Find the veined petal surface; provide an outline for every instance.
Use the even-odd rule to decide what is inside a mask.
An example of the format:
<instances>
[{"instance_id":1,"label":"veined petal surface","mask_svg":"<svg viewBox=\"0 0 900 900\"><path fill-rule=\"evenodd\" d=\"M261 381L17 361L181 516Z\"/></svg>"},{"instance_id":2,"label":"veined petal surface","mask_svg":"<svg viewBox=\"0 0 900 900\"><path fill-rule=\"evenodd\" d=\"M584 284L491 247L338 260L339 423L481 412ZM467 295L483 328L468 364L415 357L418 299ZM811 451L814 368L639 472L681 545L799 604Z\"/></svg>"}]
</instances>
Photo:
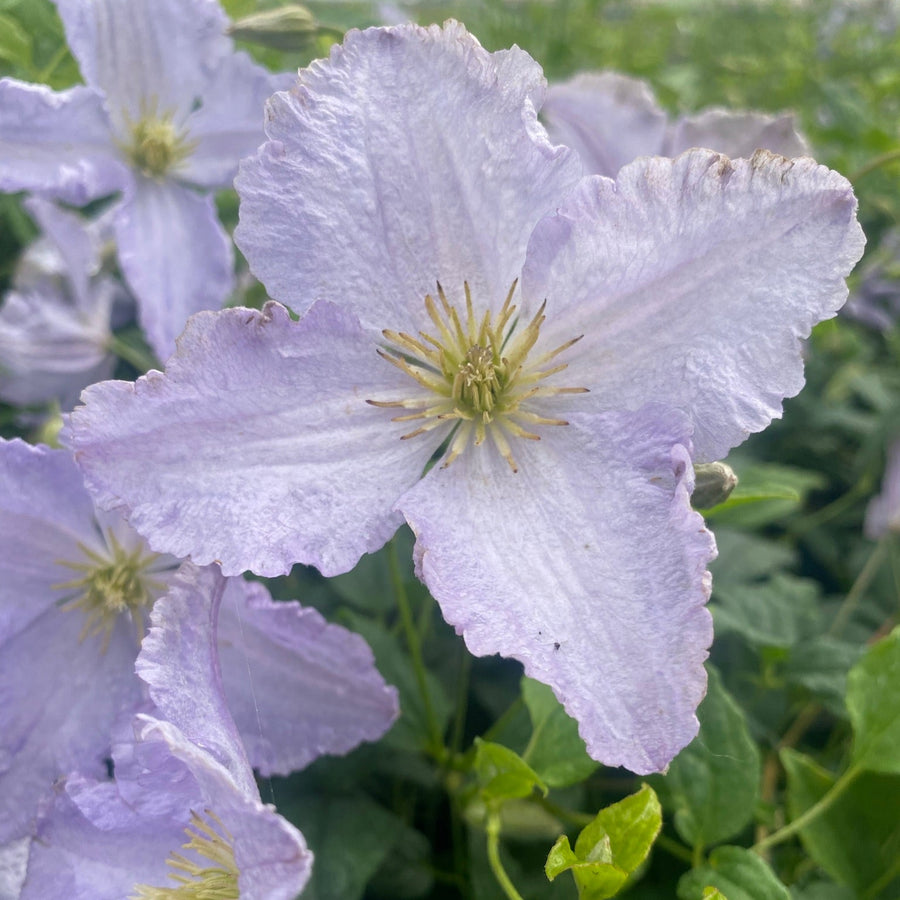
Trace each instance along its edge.
<instances>
[{"instance_id":1,"label":"veined petal surface","mask_svg":"<svg viewBox=\"0 0 900 900\"><path fill-rule=\"evenodd\" d=\"M640 80L610 71L578 74L567 81L550 85L540 114L553 140L571 147L577 151L584 165L584 173L614 177L621 167L641 156L656 155L662 152L667 126L667 116L657 103L648 85Z\"/></svg>"},{"instance_id":2,"label":"veined petal surface","mask_svg":"<svg viewBox=\"0 0 900 900\"><path fill-rule=\"evenodd\" d=\"M642 773L661 770L696 733L698 725L694 712L707 687L703 664L712 636L711 618L704 606L710 590L706 565L714 554L714 541L688 503L693 479L688 450L689 422L680 412L652 404L637 413L584 412L571 415L569 424L538 442L522 441L515 447L520 470L514 474L494 450L484 445L463 455L447 469L434 469L398 502L417 536L416 551L419 573L441 606L445 618L462 634L474 655L498 654L522 660L527 674L550 685L578 724L591 756Z\"/></svg>"},{"instance_id":3,"label":"veined petal surface","mask_svg":"<svg viewBox=\"0 0 900 900\"><path fill-rule=\"evenodd\" d=\"M240 731L251 764L264 776L287 773L304 767L322 754L344 754L364 740L376 740L386 732L398 714L397 692L378 673L371 650L360 636L328 622L315 610L293 602L274 602L262 584L234 578L228 580L219 615L218 647L228 707Z\"/></svg>"},{"instance_id":4,"label":"veined petal surface","mask_svg":"<svg viewBox=\"0 0 900 900\"><path fill-rule=\"evenodd\" d=\"M392 508L398 496L419 478L434 447L426 441L400 441L385 412L365 404L366 399L408 390L409 378L376 356L376 337L350 314L329 304L318 304L296 323L282 306L270 303L262 312L237 308L193 317L165 373L150 372L136 383L108 382L88 388L65 433L100 503L125 509L132 524L156 548L166 547L203 565L219 560L226 575L249 570L268 576L286 573L294 562L314 564L327 576L351 569L363 553L379 549L403 520Z\"/></svg>"},{"instance_id":5,"label":"veined petal surface","mask_svg":"<svg viewBox=\"0 0 900 900\"><path fill-rule=\"evenodd\" d=\"M795 395L803 385L802 341L818 321L833 316L847 298L845 278L862 253L864 237L855 217L856 202L847 180L809 159L787 160L762 151L749 160L733 160L699 149L674 159L641 159L623 169L616 180L586 178L556 215L545 218L534 231L523 280L524 294L548 299L545 330L549 343L583 333L585 338L567 354L567 378L590 389L608 408L638 409L647 402L666 402L688 411L694 422L695 461L716 460L781 414L782 399Z\"/></svg>"},{"instance_id":6,"label":"veined petal surface","mask_svg":"<svg viewBox=\"0 0 900 900\"><path fill-rule=\"evenodd\" d=\"M57 93L47 87L5 78L0 81L0 190L10 192L26 190L45 193L78 205L122 189L130 183L131 177L115 146L102 96L90 88L78 86Z\"/></svg>"},{"instance_id":7,"label":"veined petal surface","mask_svg":"<svg viewBox=\"0 0 900 900\"><path fill-rule=\"evenodd\" d=\"M150 111L174 115L177 121L183 121L191 111L193 102L202 92L211 69L222 55L230 50L231 42L224 34L227 20L217 0L55 0L65 30L68 43L79 63L85 83L105 94L116 129L123 134L126 116L135 122Z\"/></svg>"},{"instance_id":8,"label":"veined petal surface","mask_svg":"<svg viewBox=\"0 0 900 900\"><path fill-rule=\"evenodd\" d=\"M160 359L166 359L174 350L176 337L181 333L190 315L201 310L217 310L223 306L233 286L233 251L231 243L218 218L212 196L201 195L189 188L171 181L159 181L137 177L133 194L123 203L114 221L121 266L138 301L139 319L149 342Z\"/></svg>"},{"instance_id":9,"label":"veined petal surface","mask_svg":"<svg viewBox=\"0 0 900 900\"><path fill-rule=\"evenodd\" d=\"M291 92L275 94L268 106L266 132L270 139L253 158L244 161L235 183L242 200L236 241L271 296L301 311L318 298L351 307L363 322L380 328L410 328L425 318L423 299L439 279L448 289L460 290L467 280L478 308L501 304L521 268L528 236L538 219L554 208L559 197L576 181L582 168L570 149L552 146L536 118L535 105L544 81L539 66L518 48L491 55L459 24L451 21L442 28L410 26L350 32L328 60L314 63Z\"/></svg>"}]
</instances>

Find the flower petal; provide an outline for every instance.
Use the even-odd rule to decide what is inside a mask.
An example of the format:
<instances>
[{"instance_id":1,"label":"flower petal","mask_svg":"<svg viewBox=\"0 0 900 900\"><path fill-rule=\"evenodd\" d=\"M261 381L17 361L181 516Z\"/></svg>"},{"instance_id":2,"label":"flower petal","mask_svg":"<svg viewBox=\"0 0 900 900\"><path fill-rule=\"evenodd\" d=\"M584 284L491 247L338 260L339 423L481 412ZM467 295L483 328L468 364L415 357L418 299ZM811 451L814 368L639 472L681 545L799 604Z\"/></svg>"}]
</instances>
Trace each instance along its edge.
<instances>
[{"instance_id":1,"label":"flower petal","mask_svg":"<svg viewBox=\"0 0 900 900\"><path fill-rule=\"evenodd\" d=\"M54 0L64 24L68 43L79 63L84 78L88 85L104 93L117 130L123 127L123 114L136 121L154 102L158 112L175 113L178 118L185 118L205 85L209 69L232 46L224 34L227 20L219 4L213 0Z\"/></svg>"},{"instance_id":2,"label":"flower petal","mask_svg":"<svg viewBox=\"0 0 900 900\"><path fill-rule=\"evenodd\" d=\"M781 402L803 387L801 343L816 322L834 315L847 297L844 279L863 251L864 237L855 217L856 201L846 179L808 159L789 161L761 150L750 160L733 160L698 149L673 160L645 158L622 169L616 182L601 178L585 179L557 215L543 219L532 237L523 283L526 296L548 298L547 343L584 333L584 339L566 355L568 380L590 389L609 408L638 408L647 402L664 401L688 411L696 424L693 439L697 461L716 460L781 414Z\"/></svg>"},{"instance_id":3,"label":"flower petal","mask_svg":"<svg viewBox=\"0 0 900 900\"><path fill-rule=\"evenodd\" d=\"M122 205L115 220L120 263L138 302L140 322L151 345L160 359L166 359L174 351L175 341L190 315L201 310L218 310L223 306L233 286L233 252L231 242L218 219L213 199L174 182L160 182L139 178L134 193Z\"/></svg>"},{"instance_id":4,"label":"flower petal","mask_svg":"<svg viewBox=\"0 0 900 900\"><path fill-rule=\"evenodd\" d=\"M667 126L667 115L657 104L649 86L643 81L613 72L580 73L566 82L550 85L541 115L553 140L571 147L577 151L582 160L585 173L614 177L621 167L641 156L661 154Z\"/></svg>"},{"instance_id":5,"label":"flower petal","mask_svg":"<svg viewBox=\"0 0 900 900\"><path fill-rule=\"evenodd\" d=\"M0 190L9 192L25 190L42 192L74 204L83 204L91 200L120 190L130 182L130 174L119 158L113 142L102 96L88 88L78 86L62 92L55 92L43 85L36 85L5 78L0 81Z\"/></svg>"},{"instance_id":6,"label":"flower petal","mask_svg":"<svg viewBox=\"0 0 900 900\"><path fill-rule=\"evenodd\" d=\"M70 453L41 446L33 446L16 439L0 442L0 569L0 642L9 638L67 595L56 586L73 578L72 570L60 565L60 561L77 562L85 558L78 544L85 544L96 552L104 549L95 523L93 505Z\"/></svg>"},{"instance_id":7,"label":"flower petal","mask_svg":"<svg viewBox=\"0 0 900 900\"><path fill-rule=\"evenodd\" d=\"M327 621L314 609L301 607L299 603L273 602L262 583L229 578L219 617L218 643L228 707L238 727L252 765L264 776L287 773L304 767L320 755L346 753L363 740L376 740L386 732L398 714L397 691L386 684L376 669L371 650L361 637Z\"/></svg>"},{"instance_id":8,"label":"flower petal","mask_svg":"<svg viewBox=\"0 0 900 900\"><path fill-rule=\"evenodd\" d=\"M274 74L255 63L245 53L233 53L223 58L211 79L212 87L205 93L202 104L190 117L186 124L189 140L197 146L178 169L178 177L192 184L210 188L230 187L241 159L252 154L264 140L264 103L275 91L288 88L297 77L293 74Z\"/></svg>"},{"instance_id":9,"label":"flower petal","mask_svg":"<svg viewBox=\"0 0 900 900\"><path fill-rule=\"evenodd\" d=\"M350 32L328 60L311 66L291 92L275 94L267 108L268 141L254 158L243 162L235 183L242 201L236 240L270 295L300 311L319 298L350 306L363 322L379 327L408 327L423 316L423 295L434 290L436 280L457 291L467 279L478 304L502 303L513 279L519 275L530 230L580 174L580 165L570 150L551 146L537 120L533 103L541 91L542 78L539 66L519 49L490 55L455 21L442 28L410 26Z\"/></svg>"},{"instance_id":10,"label":"flower petal","mask_svg":"<svg viewBox=\"0 0 900 900\"><path fill-rule=\"evenodd\" d=\"M578 724L591 756L610 765L623 765L641 774L662 769L697 733L696 708L706 689L703 661L712 638L711 618L704 607L710 587L706 566L715 553L712 538L688 503L693 478L688 453L688 423L682 413L652 404L637 413L583 413L572 416L569 424L538 442L516 441L517 474L487 445L467 453L445 470L435 468L398 503L416 534L419 571L450 622L477 656L495 653L520 659L529 675L550 685Z\"/></svg>"},{"instance_id":11,"label":"flower petal","mask_svg":"<svg viewBox=\"0 0 900 900\"><path fill-rule=\"evenodd\" d=\"M751 157L756 150L762 148L789 158L810 155L809 143L796 131L796 120L792 114L784 114L776 116L753 112L736 112L724 109L710 109L693 116L685 116L675 122L666 138L665 146L660 155L675 156L690 148L699 147L709 148L732 158Z\"/></svg>"},{"instance_id":12,"label":"flower petal","mask_svg":"<svg viewBox=\"0 0 900 900\"><path fill-rule=\"evenodd\" d=\"M247 756L225 700L216 645L216 624L219 608L227 582L216 567L200 568L185 562L167 594L156 602L151 617L151 628L144 640L135 665L136 672L147 685L152 699L164 717L181 731L187 739L200 746L226 768L235 784L245 794L252 796L256 790Z\"/></svg>"},{"instance_id":13,"label":"flower petal","mask_svg":"<svg viewBox=\"0 0 900 900\"><path fill-rule=\"evenodd\" d=\"M102 634L79 638L84 618L76 611L63 611L52 607L2 646L0 654L0 843L28 834L40 799L56 779L75 769L98 777L106 772L104 761L110 751L112 727L117 717L129 707L137 707L142 697L142 688L132 669L138 646L132 627L122 618L104 650Z\"/></svg>"},{"instance_id":14,"label":"flower petal","mask_svg":"<svg viewBox=\"0 0 900 900\"><path fill-rule=\"evenodd\" d=\"M417 480L435 446L426 440L401 441L384 412L366 404L366 399L406 389L409 378L376 356L374 338L351 315L329 304L318 304L296 323L282 306L270 304L261 312L239 308L193 317L165 374L152 372L132 384L113 381L91 387L82 396L88 406L75 410L63 437L77 449L80 464L102 505L126 507L131 521L155 549L169 548L178 557L190 556L200 565L219 560L226 575L250 569L261 575L285 574L296 561L313 564L329 575L349 570L364 553L379 549L402 520L391 508L399 495Z\"/></svg>"}]
</instances>

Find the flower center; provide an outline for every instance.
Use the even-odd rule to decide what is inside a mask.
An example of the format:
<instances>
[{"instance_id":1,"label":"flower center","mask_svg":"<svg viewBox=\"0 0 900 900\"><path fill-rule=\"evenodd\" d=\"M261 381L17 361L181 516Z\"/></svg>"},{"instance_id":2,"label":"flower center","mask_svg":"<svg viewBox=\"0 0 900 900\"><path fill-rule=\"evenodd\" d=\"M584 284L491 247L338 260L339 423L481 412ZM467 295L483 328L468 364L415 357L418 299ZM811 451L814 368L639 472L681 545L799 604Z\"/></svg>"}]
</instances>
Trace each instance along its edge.
<instances>
[{"instance_id":1,"label":"flower center","mask_svg":"<svg viewBox=\"0 0 900 900\"><path fill-rule=\"evenodd\" d=\"M447 467L472 443L478 447L488 436L514 472L519 471L509 444L510 436L538 441L541 437L528 429L533 426L565 426L566 420L545 417L528 408L532 399L562 394L587 392L587 388L547 386L541 382L567 368L567 364L547 364L582 338L578 336L551 351L534 357L529 356L540 335L546 301L527 325L517 330L516 306L511 302L518 282L514 281L497 316L487 310L480 319L476 317L468 284L464 283L466 306L464 318L449 302L441 285L437 285L438 304L430 294L425 296L425 307L436 330L434 334L420 332L418 337L390 330L382 331L390 346L377 352L427 390L416 397L387 401L367 400L372 406L417 410L391 419L397 422L423 421L421 425L401 437L407 440L451 422L454 429L441 467Z\"/></svg>"},{"instance_id":2,"label":"flower center","mask_svg":"<svg viewBox=\"0 0 900 900\"><path fill-rule=\"evenodd\" d=\"M182 847L211 862L211 867L194 863L183 854L173 851L166 863L174 870L169 877L178 883L178 887L156 887L145 885L136 885L131 900L239 900L238 878L240 874L235 861L232 845L233 837L211 810L206 810L205 815L218 826L219 832L193 811L190 825L184 830L189 839Z\"/></svg>"},{"instance_id":3,"label":"flower center","mask_svg":"<svg viewBox=\"0 0 900 900\"><path fill-rule=\"evenodd\" d=\"M109 556L97 553L79 543L79 547L87 559L82 562L60 561L60 565L84 574L78 578L53 586L59 589L70 589L76 592L75 596L63 603L60 608L64 610L79 609L87 616L79 640L95 634L104 634L103 651L107 647L119 615L128 614L134 623L140 640L143 634L145 613L166 587L164 583L149 577L148 568L160 555L146 551L142 545L128 553L110 531L107 537Z\"/></svg>"},{"instance_id":4,"label":"flower center","mask_svg":"<svg viewBox=\"0 0 900 900\"><path fill-rule=\"evenodd\" d=\"M124 149L133 166L149 178L161 178L174 167L190 155L196 147L196 142L188 141L185 133L176 129L170 115L156 113L155 108L151 108L136 121L126 118L126 123L130 134Z\"/></svg>"}]
</instances>

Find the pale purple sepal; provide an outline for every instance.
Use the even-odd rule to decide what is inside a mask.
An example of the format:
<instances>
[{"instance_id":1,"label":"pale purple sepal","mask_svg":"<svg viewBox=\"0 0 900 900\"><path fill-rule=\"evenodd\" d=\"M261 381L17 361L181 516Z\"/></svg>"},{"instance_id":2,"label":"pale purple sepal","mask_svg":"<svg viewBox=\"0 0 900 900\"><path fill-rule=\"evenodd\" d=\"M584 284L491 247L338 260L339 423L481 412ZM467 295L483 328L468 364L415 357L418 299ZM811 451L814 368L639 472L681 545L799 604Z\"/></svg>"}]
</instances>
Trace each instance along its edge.
<instances>
[{"instance_id":1,"label":"pale purple sepal","mask_svg":"<svg viewBox=\"0 0 900 900\"><path fill-rule=\"evenodd\" d=\"M71 203L80 204L120 190L128 184L130 175L112 141L102 95L87 87L77 86L58 93L43 85L36 85L5 78L0 81L0 191L28 190L47 193Z\"/></svg>"},{"instance_id":2,"label":"pale purple sepal","mask_svg":"<svg viewBox=\"0 0 900 900\"><path fill-rule=\"evenodd\" d=\"M690 506L693 477L688 451L690 427L686 417L665 407L648 406L636 414L603 412L574 414L566 427L542 436L541 443L522 441L516 445L518 474L496 453L468 453L444 470L435 468L398 502L417 537L418 572L474 655L500 654L522 660L527 674L551 686L578 725L592 757L642 773L662 770L696 733L698 725L694 712L707 687L703 664L712 638L711 618L705 607L710 585L706 565L714 555L714 541Z\"/></svg>"},{"instance_id":3,"label":"pale purple sepal","mask_svg":"<svg viewBox=\"0 0 900 900\"><path fill-rule=\"evenodd\" d=\"M110 532L126 552L143 545L141 539L116 515L96 513L69 452L33 446L16 440L0 442L0 651L0 842L29 832L39 799L55 779L75 769L97 775L105 771L103 761L110 753L112 724L124 714L130 715L143 700L142 686L133 673L142 624L122 615L108 634L85 634L86 617L81 610L60 608L61 603L78 595L77 588L64 586L82 574L64 564L88 562L86 551L107 556ZM174 560L159 557L148 568L152 578L164 584Z\"/></svg>"},{"instance_id":4,"label":"pale purple sepal","mask_svg":"<svg viewBox=\"0 0 900 900\"><path fill-rule=\"evenodd\" d=\"M609 408L638 408L648 402L663 401L687 411L694 421L694 460L703 462L722 458L733 447L780 415L782 400L797 393L803 385L802 341L816 323L835 314L848 296L844 280L862 253L865 238L855 218L856 202L850 185L842 176L805 158L791 161L762 150L750 160L733 160L697 149L672 160L661 158L638 160L620 171L617 181L596 177L585 179L554 215L544 219L534 231L523 279L525 296L547 299L546 341L550 347L583 333L585 338L568 354L567 381L589 388Z\"/></svg>"},{"instance_id":5,"label":"pale purple sepal","mask_svg":"<svg viewBox=\"0 0 900 900\"><path fill-rule=\"evenodd\" d=\"M578 74L567 81L550 85L541 114L552 139L572 147L579 153L586 173L614 177L623 166L642 156L675 156L688 149L696 147L709 148L730 157L750 157L759 148L788 157L809 155L809 145L797 131L794 117L790 114L773 115L756 112L734 111L715 108L669 121L646 82L623 74L608 71Z\"/></svg>"},{"instance_id":6,"label":"pale purple sepal","mask_svg":"<svg viewBox=\"0 0 900 900\"><path fill-rule=\"evenodd\" d=\"M865 526L866 535L873 539L879 539L889 531L896 532L900 531L900 440L890 446L880 494L871 500L866 513Z\"/></svg>"},{"instance_id":7,"label":"pale purple sepal","mask_svg":"<svg viewBox=\"0 0 900 900\"><path fill-rule=\"evenodd\" d=\"M262 584L234 578L228 580L219 616L218 645L228 707L240 731L251 763L262 775L285 774L304 767L321 754L344 754L363 741L376 740L386 732L398 714L397 690L386 684L375 667L371 650L361 637L325 620L317 611L294 602L274 602Z\"/></svg>"},{"instance_id":8,"label":"pale purple sepal","mask_svg":"<svg viewBox=\"0 0 900 900\"><path fill-rule=\"evenodd\" d=\"M115 221L120 263L131 287L140 300L139 319L150 344L160 359L166 359L174 349L175 341L190 315L201 310L220 308L233 286L233 250L231 241L219 221L212 196L200 194L174 181L159 181L137 176L132 194L123 201Z\"/></svg>"},{"instance_id":9,"label":"pale purple sepal","mask_svg":"<svg viewBox=\"0 0 900 900\"><path fill-rule=\"evenodd\" d=\"M28 405L57 400L63 409L71 409L84 386L110 377L116 360L107 348L115 312L125 307L125 291L117 281L100 273L104 225L99 222L89 222L51 202L33 196L25 205L44 233L26 249L13 281L13 291L7 294L0 309L0 397L13 404Z\"/></svg>"},{"instance_id":10,"label":"pale purple sepal","mask_svg":"<svg viewBox=\"0 0 900 900\"><path fill-rule=\"evenodd\" d=\"M643 81L613 72L579 73L568 81L550 85L540 114L553 141L572 147L579 154L586 174L597 174L614 177L621 167L640 156L660 154L664 143L667 127L667 115L657 104L649 86Z\"/></svg>"},{"instance_id":11,"label":"pale purple sepal","mask_svg":"<svg viewBox=\"0 0 900 900\"><path fill-rule=\"evenodd\" d=\"M271 296L300 312L317 299L330 300L354 311L365 324L406 329L415 321L423 326L423 299L439 282L456 291L468 280L478 310L505 295L519 274L529 234L537 221L580 176L580 164L570 149L551 146L536 119L535 107L544 92L540 67L520 49L488 54L459 23L448 22L443 28L410 26L347 33L344 45L333 48L331 57L304 70L292 92L276 94L268 103L266 131L270 141L242 165L235 184L241 197L240 222L234 237Z\"/></svg>"},{"instance_id":12,"label":"pale purple sepal","mask_svg":"<svg viewBox=\"0 0 900 900\"><path fill-rule=\"evenodd\" d=\"M19 900L26 872L30 843L30 838L23 838L0 846L0 900Z\"/></svg>"},{"instance_id":13,"label":"pale purple sepal","mask_svg":"<svg viewBox=\"0 0 900 900\"><path fill-rule=\"evenodd\" d=\"M217 560L229 576L249 569L261 575L283 574L299 559L331 575L351 569L363 553L378 550L402 522L392 507L398 496L419 478L434 447L427 442L401 442L393 429L385 427L384 411L366 404L366 399L407 389L408 378L376 356L377 335L363 328L351 314L322 302L295 323L279 304L269 304L262 312L239 308L193 317L164 373L152 372L133 383L109 382L89 387L82 397L88 405L74 411L62 437L76 452L91 489L100 504L126 508L132 525L156 548L205 565Z\"/></svg>"},{"instance_id":14,"label":"pale purple sepal","mask_svg":"<svg viewBox=\"0 0 900 900\"><path fill-rule=\"evenodd\" d=\"M308 880L312 858L300 833L270 808L263 805L222 691L216 644L216 619L226 581L214 568L202 569L186 564L174 587L154 607L153 626L145 641L136 666L163 718L139 714L135 719L135 739L116 749L117 783L98 783L76 776L58 789L57 796L41 821L31 855L23 900L45 897L50 884L62 892L51 896L91 897L98 900L126 897L137 884L168 886L166 859L185 842L181 833L193 812L203 815L214 814L228 834L239 873L240 896L246 900L293 900Z\"/></svg>"}]
</instances>

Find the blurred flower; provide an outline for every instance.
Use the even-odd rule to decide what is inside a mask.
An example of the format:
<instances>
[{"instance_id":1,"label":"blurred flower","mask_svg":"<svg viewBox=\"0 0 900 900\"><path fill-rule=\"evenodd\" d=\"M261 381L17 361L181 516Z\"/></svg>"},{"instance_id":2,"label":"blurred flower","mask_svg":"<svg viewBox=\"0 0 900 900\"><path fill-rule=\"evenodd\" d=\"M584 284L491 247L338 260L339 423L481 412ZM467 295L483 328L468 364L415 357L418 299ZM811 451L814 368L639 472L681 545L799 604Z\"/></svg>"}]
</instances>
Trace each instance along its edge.
<instances>
[{"instance_id":1,"label":"blurred flower","mask_svg":"<svg viewBox=\"0 0 900 900\"><path fill-rule=\"evenodd\" d=\"M636 162L611 179L585 178L573 151L550 144L535 116L544 85L541 70L521 49L486 53L461 25L401 27L351 33L328 61L313 64L290 93L275 94L267 109L269 143L241 166L239 244L269 293L303 313L296 322L280 304L194 316L164 374L91 387L66 434L102 504L121 508L155 547L221 565L226 573L282 574L298 560L335 575L387 541L405 516L416 534L416 569L472 652L520 658L528 674L553 686L596 759L642 772L661 769L697 732L694 711L705 690L704 660L711 637L706 566L714 551L711 537L690 507L692 460L713 461L768 423L803 383L800 341L819 319L833 315L847 296L843 278L863 250L852 191L844 178L808 160L789 162L766 153L734 162L707 151Z\"/></svg>"},{"instance_id":2,"label":"blurred flower","mask_svg":"<svg viewBox=\"0 0 900 900\"><path fill-rule=\"evenodd\" d=\"M13 283L0 308L0 399L22 407L56 400L64 410L73 407L84 386L110 377L116 361L108 348L114 315L122 313L129 301L123 286L101 270L103 246L112 236L108 217L90 222L45 200L32 198L24 203L44 234L25 251Z\"/></svg>"},{"instance_id":3,"label":"blurred flower","mask_svg":"<svg viewBox=\"0 0 900 900\"><path fill-rule=\"evenodd\" d=\"M151 715L139 714L134 721L134 739L118 741L113 752L116 782L98 782L76 773L60 785L43 811L32 847L21 900L46 900L49 896L83 900L103 900L217 897L250 900L293 900L307 882L313 858L300 833L261 799L237 728L229 713L219 672L215 617L228 582L213 568L202 570L187 564L168 595L157 603L152 614L152 627L136 663L156 708Z\"/></svg>"},{"instance_id":4,"label":"blurred flower","mask_svg":"<svg viewBox=\"0 0 900 900\"><path fill-rule=\"evenodd\" d=\"M809 155L808 143L797 133L793 114L774 116L761 113L712 109L670 121L667 115L657 104L648 83L614 72L580 73L567 81L550 85L541 114L552 139L575 149L581 156L586 172L614 177L621 167L641 156L676 156L689 148L706 147L731 157L749 157L758 149L766 149L787 157Z\"/></svg>"},{"instance_id":5,"label":"blurred flower","mask_svg":"<svg viewBox=\"0 0 900 900\"><path fill-rule=\"evenodd\" d=\"M216 0L56 0L71 50L79 62L86 84L61 92L7 78L0 81L0 189L36 191L78 204L119 191L124 195L113 220L121 267L138 301L140 321L157 356L165 360L191 312L221 308L233 284L231 241L219 222L209 190L230 186L239 159L256 148L262 137L262 102L284 80L253 63L245 53L236 53L224 33L229 23Z\"/></svg>"},{"instance_id":6,"label":"blurred flower","mask_svg":"<svg viewBox=\"0 0 900 900\"><path fill-rule=\"evenodd\" d=\"M872 499L868 506L865 523L865 532L869 538L878 539L889 531L900 532L900 439L889 448L887 463L881 493Z\"/></svg>"},{"instance_id":7,"label":"blurred flower","mask_svg":"<svg viewBox=\"0 0 900 900\"><path fill-rule=\"evenodd\" d=\"M74 769L96 778L104 774L114 722L132 715L145 698L133 666L152 606L170 585L178 559L152 552L119 515L96 512L69 452L30 446L18 440L0 444L0 693L0 844L29 832L38 799L55 778ZM365 641L295 603L274 603L263 586L237 578L227 580L219 628L225 689L233 716L245 736L252 763L265 774L287 774L324 753L344 753L363 740L380 738L397 714L396 692L382 682Z\"/></svg>"},{"instance_id":8,"label":"blurred flower","mask_svg":"<svg viewBox=\"0 0 900 900\"><path fill-rule=\"evenodd\" d=\"M857 287L852 292L841 313L879 331L890 331L900 320L900 229L893 229L886 233L875 250L867 255L858 271Z\"/></svg>"}]
</instances>

